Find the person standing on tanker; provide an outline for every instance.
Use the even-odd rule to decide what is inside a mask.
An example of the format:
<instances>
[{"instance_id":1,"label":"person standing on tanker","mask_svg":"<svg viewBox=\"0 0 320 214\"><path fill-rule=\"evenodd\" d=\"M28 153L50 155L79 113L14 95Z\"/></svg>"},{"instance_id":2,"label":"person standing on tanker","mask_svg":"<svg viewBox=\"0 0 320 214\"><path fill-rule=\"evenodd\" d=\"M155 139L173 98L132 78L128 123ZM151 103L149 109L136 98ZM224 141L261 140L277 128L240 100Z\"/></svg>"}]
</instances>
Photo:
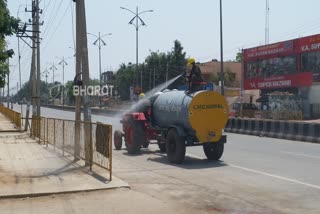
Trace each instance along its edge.
<instances>
[{"instance_id":1,"label":"person standing on tanker","mask_svg":"<svg viewBox=\"0 0 320 214\"><path fill-rule=\"evenodd\" d=\"M193 58L189 58L187 64L186 72L185 77L188 84L189 89L188 90L189 92L193 92L197 91L202 90L201 84L203 83L202 74L200 67L197 64L196 66L195 59Z\"/></svg>"}]
</instances>

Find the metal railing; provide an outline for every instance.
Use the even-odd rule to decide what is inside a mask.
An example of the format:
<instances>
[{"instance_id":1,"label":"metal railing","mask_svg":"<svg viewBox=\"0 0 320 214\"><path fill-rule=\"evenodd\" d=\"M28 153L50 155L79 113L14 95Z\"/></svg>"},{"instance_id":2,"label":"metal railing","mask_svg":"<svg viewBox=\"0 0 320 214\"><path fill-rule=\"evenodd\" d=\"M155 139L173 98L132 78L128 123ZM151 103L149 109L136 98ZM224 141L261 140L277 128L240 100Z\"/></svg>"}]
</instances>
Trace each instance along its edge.
<instances>
[{"instance_id":1,"label":"metal railing","mask_svg":"<svg viewBox=\"0 0 320 214\"><path fill-rule=\"evenodd\" d=\"M73 155L75 159L83 159L91 171L93 164L97 165L106 169L109 171L110 182L112 178L112 125L98 123L79 121L52 118L36 117L32 117L31 135L44 142L47 146L51 145L56 152L60 152L63 156L66 154ZM79 133L76 131L78 126Z\"/></svg>"},{"instance_id":2,"label":"metal railing","mask_svg":"<svg viewBox=\"0 0 320 214\"><path fill-rule=\"evenodd\" d=\"M16 125L16 127L20 129L21 127L21 114L10 109L3 106L0 106L0 112L4 115Z\"/></svg>"}]
</instances>

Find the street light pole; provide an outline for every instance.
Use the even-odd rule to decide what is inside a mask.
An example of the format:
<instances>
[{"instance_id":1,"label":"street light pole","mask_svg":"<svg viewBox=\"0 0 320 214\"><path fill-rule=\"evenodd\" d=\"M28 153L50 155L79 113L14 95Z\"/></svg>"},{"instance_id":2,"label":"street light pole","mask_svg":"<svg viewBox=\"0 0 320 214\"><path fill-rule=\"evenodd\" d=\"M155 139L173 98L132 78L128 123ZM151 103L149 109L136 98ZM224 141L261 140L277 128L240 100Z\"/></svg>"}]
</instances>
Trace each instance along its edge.
<instances>
[{"instance_id":1,"label":"street light pole","mask_svg":"<svg viewBox=\"0 0 320 214\"><path fill-rule=\"evenodd\" d=\"M222 19L222 0L220 0L220 42L221 48L220 46L221 62L221 95L224 95L224 77L223 60L223 36Z\"/></svg>"},{"instance_id":2,"label":"street light pole","mask_svg":"<svg viewBox=\"0 0 320 214\"><path fill-rule=\"evenodd\" d=\"M62 73L63 71L62 77L63 75L62 80L63 78L62 83L62 104L64 107L64 102L65 90L64 92L65 86L64 76L65 72L65 66L69 64L65 61L71 58L73 57L64 58L66 57L63 56L62 58L56 57L61 60L59 63L59 65L62 65Z\"/></svg>"},{"instance_id":3,"label":"street light pole","mask_svg":"<svg viewBox=\"0 0 320 214\"><path fill-rule=\"evenodd\" d=\"M138 63L139 49L138 47L139 43L138 38L139 40L139 28L142 26L146 26L145 22L143 20L140 16L141 14L149 12L153 12L155 10L148 10L140 12L139 11L137 6L136 8L136 12L133 12L133 11L129 9L124 7L120 7L121 9L126 10L130 12L135 15L129 22L129 24L131 24L135 26L136 32L136 76L136 82L138 85L138 75L139 77L138 70ZM143 85L142 87L143 82L142 77L142 69L140 72L140 78L141 92ZM139 19L141 23L139 25ZM136 21L134 24L134 20Z\"/></svg>"},{"instance_id":4,"label":"street light pole","mask_svg":"<svg viewBox=\"0 0 320 214\"><path fill-rule=\"evenodd\" d=\"M98 46L99 54L99 83L101 89L102 86L102 74L101 57L101 48L102 46L106 46L107 45L105 41L102 38L109 35L112 35L112 33L104 34L106 35L101 36L101 34L99 31L98 36L94 34L90 33L88 33L88 34L96 37L97 39L93 44L93 45L97 45ZM101 99L99 99L99 105L101 108Z\"/></svg>"}]
</instances>

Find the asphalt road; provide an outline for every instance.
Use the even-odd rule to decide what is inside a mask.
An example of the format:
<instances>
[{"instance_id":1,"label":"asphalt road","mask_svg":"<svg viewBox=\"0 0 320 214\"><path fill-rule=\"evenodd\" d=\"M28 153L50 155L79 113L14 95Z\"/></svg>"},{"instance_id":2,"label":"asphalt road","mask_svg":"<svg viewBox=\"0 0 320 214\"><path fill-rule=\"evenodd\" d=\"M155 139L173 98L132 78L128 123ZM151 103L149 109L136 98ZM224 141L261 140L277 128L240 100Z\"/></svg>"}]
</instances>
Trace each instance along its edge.
<instances>
[{"instance_id":1,"label":"asphalt road","mask_svg":"<svg viewBox=\"0 0 320 214\"><path fill-rule=\"evenodd\" d=\"M159 153L157 146L152 145L138 156L130 156L123 150L114 152L114 174L130 183L132 188L157 198L173 206L179 206L183 209L187 209L191 213L230 213L258 214L267 213L293 213L297 214L306 213L320 213L320 145L308 143L234 134L228 134L228 142L225 147L225 152L220 162L211 162L207 161L201 147L187 147L187 157L185 163L181 165L172 165L168 163L164 154ZM42 115L46 117L53 117L65 119L74 119L74 113L46 108L42 108ZM119 118L93 115L92 120L114 125L114 130L121 128ZM20 107L16 105L15 109L19 111Z\"/></svg>"}]
</instances>

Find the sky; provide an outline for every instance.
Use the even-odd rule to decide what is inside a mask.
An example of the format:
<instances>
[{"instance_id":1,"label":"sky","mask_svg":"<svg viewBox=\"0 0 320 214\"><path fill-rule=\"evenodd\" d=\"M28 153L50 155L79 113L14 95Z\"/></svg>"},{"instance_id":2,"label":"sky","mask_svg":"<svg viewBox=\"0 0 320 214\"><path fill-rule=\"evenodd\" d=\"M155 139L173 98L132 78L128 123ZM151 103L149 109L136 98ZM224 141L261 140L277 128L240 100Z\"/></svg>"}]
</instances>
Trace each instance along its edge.
<instances>
[{"instance_id":1,"label":"sky","mask_svg":"<svg viewBox=\"0 0 320 214\"><path fill-rule=\"evenodd\" d=\"M189 57L193 57L199 62L205 62L215 59L220 60L220 21L219 0L200 0L196 1L172 0L85 0L86 8L87 29L89 33L102 35L110 33L113 34L103 38L107 45L102 48L102 72L106 70L116 71L122 63L136 62L136 34L134 26L127 23L133 18L133 14L119 7L125 7L134 11L138 7L140 11L155 10L151 13L145 13L140 16L147 24L139 28L139 62L143 62L145 58L152 51L168 52L172 49L174 40L178 39ZM47 68L50 73L47 82L52 82L54 73L50 69L54 63L58 69L55 73L55 81L62 81L62 66L58 64L62 57L69 58L65 67L65 81L73 79L75 74L74 61L74 48L75 31L73 23L75 23L75 3L71 0L40 0L40 7L44 10L41 19L44 23L41 27L41 71L44 72ZM265 44L266 0L222 0L224 60L233 60L239 50ZM270 7L269 26L270 43L277 42L320 33L320 1L310 0L269 0ZM90 67L90 78L99 78L99 62L98 47L93 45L95 37L88 34L89 61ZM24 11L26 7L30 10L31 0L8 0L8 7L12 16L17 16L23 21L27 21L31 14ZM21 62L22 84L28 81L30 75L31 49L21 41ZM11 74L10 79L12 92L16 92L16 86L19 81L18 54L10 61ZM7 39L9 49L14 49L18 53L17 37L13 36ZM41 79L45 81L44 74Z\"/></svg>"}]
</instances>

